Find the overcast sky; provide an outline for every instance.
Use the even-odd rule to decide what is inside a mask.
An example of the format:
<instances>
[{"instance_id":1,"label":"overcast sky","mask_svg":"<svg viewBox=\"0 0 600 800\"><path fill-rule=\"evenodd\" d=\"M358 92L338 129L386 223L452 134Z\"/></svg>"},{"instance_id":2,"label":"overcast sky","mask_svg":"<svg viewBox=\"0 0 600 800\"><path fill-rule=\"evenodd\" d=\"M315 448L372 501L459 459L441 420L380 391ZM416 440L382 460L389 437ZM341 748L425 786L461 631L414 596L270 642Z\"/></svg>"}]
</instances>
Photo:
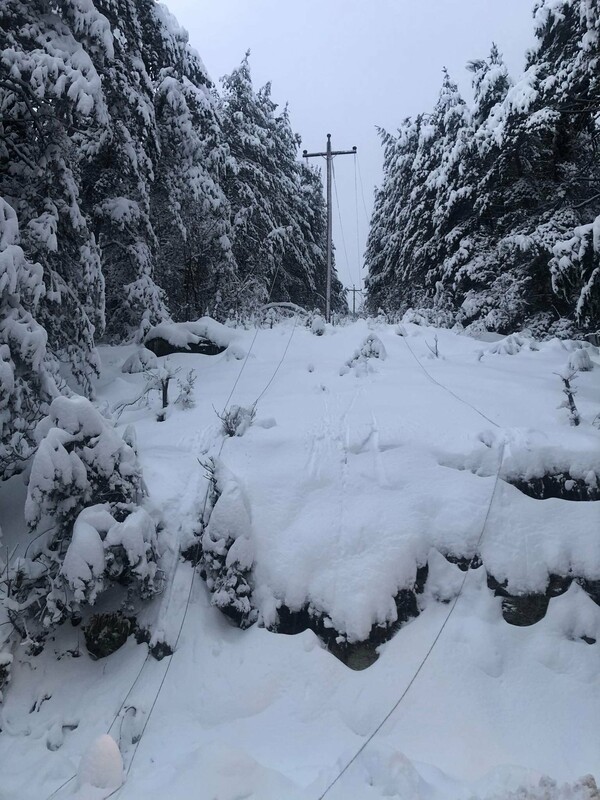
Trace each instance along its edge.
<instances>
[{"instance_id":1,"label":"overcast sky","mask_svg":"<svg viewBox=\"0 0 600 800\"><path fill-rule=\"evenodd\" d=\"M382 154L375 126L394 130L404 117L431 110L441 86L442 69L445 65L468 99L470 86L466 63L487 54L492 41L497 42L513 75L523 70L525 52L532 42L532 0L307 0L298 3L287 0L165 0L170 9L189 32L191 43L199 52L213 80L217 80L238 65L247 49L251 50L251 68L256 88L271 80L275 102L289 102L292 122L308 151L324 150L327 132L331 132L334 149L349 149L356 144L367 209L370 214L374 186L380 182ZM345 286L357 284L368 226L359 189L358 254L353 156L343 156L335 164L344 239L334 203L334 234L338 271Z\"/></svg>"}]
</instances>

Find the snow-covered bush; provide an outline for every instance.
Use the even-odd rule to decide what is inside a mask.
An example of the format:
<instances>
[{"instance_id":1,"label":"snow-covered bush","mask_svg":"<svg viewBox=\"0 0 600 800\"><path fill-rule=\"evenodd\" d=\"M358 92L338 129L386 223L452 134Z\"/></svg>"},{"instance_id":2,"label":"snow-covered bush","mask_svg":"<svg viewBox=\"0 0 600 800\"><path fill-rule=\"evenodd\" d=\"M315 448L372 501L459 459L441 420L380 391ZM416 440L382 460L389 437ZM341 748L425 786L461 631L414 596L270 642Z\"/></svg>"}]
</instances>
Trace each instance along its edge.
<instances>
[{"instance_id":1,"label":"snow-covered bush","mask_svg":"<svg viewBox=\"0 0 600 800\"><path fill-rule=\"evenodd\" d=\"M160 579L156 564L157 544L156 526L145 510L141 508L134 509L120 522L110 512L110 504L87 507L78 516L73 529L72 538L65 554L60 574L77 604L87 603L93 605L98 595L111 580L124 585L136 584L137 594L143 598L151 596L158 590Z\"/></svg>"},{"instance_id":2,"label":"snow-covered bush","mask_svg":"<svg viewBox=\"0 0 600 800\"><path fill-rule=\"evenodd\" d=\"M254 550L251 537L252 526L248 501L236 477L220 462L212 462L208 465L212 487L208 522L204 528L201 539L201 571L212 596L211 602L241 627L246 629L257 620L257 612L252 603L252 588L250 582L250 573L254 560Z\"/></svg>"},{"instance_id":3,"label":"snow-covered bush","mask_svg":"<svg viewBox=\"0 0 600 800\"><path fill-rule=\"evenodd\" d=\"M576 388L573 385L573 379L576 377L577 371L568 368L562 372L558 374L563 384L563 393L566 397L559 406L559 408L566 408L569 414L569 418L571 425L576 426L580 425L581 419L574 398L577 392Z\"/></svg>"},{"instance_id":4,"label":"snow-covered bush","mask_svg":"<svg viewBox=\"0 0 600 800\"><path fill-rule=\"evenodd\" d=\"M340 375L345 375L352 368L365 369L370 358L376 358L384 361L387 355L384 345L380 339L372 332L366 338L360 348L356 350L353 356L347 360L340 370Z\"/></svg>"},{"instance_id":5,"label":"snow-covered bush","mask_svg":"<svg viewBox=\"0 0 600 800\"><path fill-rule=\"evenodd\" d=\"M425 343L429 351L429 358L440 358L439 347L439 338L437 334L435 334L433 340L433 345L426 341Z\"/></svg>"},{"instance_id":6,"label":"snow-covered bush","mask_svg":"<svg viewBox=\"0 0 600 800\"><path fill-rule=\"evenodd\" d=\"M157 368L158 364L157 356L151 351L144 347L141 347L133 353L126 359L121 368L121 373L133 374L145 372Z\"/></svg>"},{"instance_id":7,"label":"snow-covered bush","mask_svg":"<svg viewBox=\"0 0 600 800\"><path fill-rule=\"evenodd\" d=\"M141 496L141 473L134 450L128 446L88 400L79 396L69 398L60 396L52 402L48 415L37 425L36 434L39 444L32 466L25 509L25 516L31 531L51 523L56 530L52 544L60 543L65 536L70 536L76 518L87 505L107 502L113 505L137 502Z\"/></svg>"},{"instance_id":8,"label":"snow-covered bush","mask_svg":"<svg viewBox=\"0 0 600 800\"><path fill-rule=\"evenodd\" d=\"M450 328L453 326L456 320L456 315L445 308L439 307L421 307L417 308L410 308L403 314L401 322L406 323L411 323L423 326L428 326Z\"/></svg>"},{"instance_id":9,"label":"snow-covered bush","mask_svg":"<svg viewBox=\"0 0 600 800\"><path fill-rule=\"evenodd\" d=\"M320 314L314 314L310 320L310 329L313 334L317 336L322 336L325 332L325 321Z\"/></svg>"},{"instance_id":10,"label":"snow-covered bush","mask_svg":"<svg viewBox=\"0 0 600 800\"><path fill-rule=\"evenodd\" d=\"M169 404L169 385L179 372L180 368L173 367L166 358L163 363L152 369L144 370L146 381L142 390L135 399L122 401L114 406L114 410L118 419L125 409L129 407L151 406L150 396L154 392L158 392L160 399L160 405L156 413L156 419L161 422L165 420Z\"/></svg>"},{"instance_id":11,"label":"snow-covered bush","mask_svg":"<svg viewBox=\"0 0 600 800\"><path fill-rule=\"evenodd\" d=\"M587 350L582 348L573 351L570 355L568 361L568 369L575 372L576 371L584 372L591 371L594 365Z\"/></svg>"},{"instance_id":12,"label":"snow-covered bush","mask_svg":"<svg viewBox=\"0 0 600 800\"><path fill-rule=\"evenodd\" d=\"M144 340L145 346L158 356L168 355L177 352L191 352L211 355L223 352L232 342L236 338L233 330L209 317L203 317L195 321L189 321L177 323L171 322L163 322L149 329Z\"/></svg>"},{"instance_id":13,"label":"snow-covered bush","mask_svg":"<svg viewBox=\"0 0 600 800\"><path fill-rule=\"evenodd\" d=\"M131 620L119 613L100 613L92 616L88 625L83 628L87 650L94 659L99 659L110 655L123 645L132 631L132 625Z\"/></svg>"},{"instance_id":14,"label":"snow-covered bush","mask_svg":"<svg viewBox=\"0 0 600 800\"><path fill-rule=\"evenodd\" d=\"M534 351L539 349L538 345L531 339L521 334L516 333L508 336L489 347L486 353L500 355L514 355L518 353L522 350L527 350Z\"/></svg>"},{"instance_id":15,"label":"snow-covered bush","mask_svg":"<svg viewBox=\"0 0 600 800\"><path fill-rule=\"evenodd\" d=\"M137 505L143 495L143 482L135 450L123 440L87 399L78 396L70 398L60 396L52 402L48 416L39 423L36 430L39 445L32 464L25 508L26 521L35 537L32 541L32 552L13 566L12 584L13 590L9 612L14 625L20 632L42 641L48 628L78 614L81 605L93 605L98 595L114 582L127 586L139 597L148 597L161 589L161 575L157 568L157 537L155 524L146 512Z\"/></svg>"},{"instance_id":16,"label":"snow-covered bush","mask_svg":"<svg viewBox=\"0 0 600 800\"><path fill-rule=\"evenodd\" d=\"M513 791L486 796L486 800L597 800L600 796L595 780L590 774L571 784L560 785L548 777L542 777L537 786L522 786Z\"/></svg>"},{"instance_id":17,"label":"snow-covered bush","mask_svg":"<svg viewBox=\"0 0 600 800\"><path fill-rule=\"evenodd\" d=\"M189 409L195 406L194 387L198 376L194 370L190 370L184 379L178 379L177 382L179 389L179 394L175 402L176 405L183 409Z\"/></svg>"},{"instance_id":18,"label":"snow-covered bush","mask_svg":"<svg viewBox=\"0 0 600 800\"><path fill-rule=\"evenodd\" d=\"M255 407L251 406L247 408L236 405L233 405L223 413L220 417L224 434L230 437L236 436L240 437L244 435L255 419L256 411Z\"/></svg>"}]
</instances>

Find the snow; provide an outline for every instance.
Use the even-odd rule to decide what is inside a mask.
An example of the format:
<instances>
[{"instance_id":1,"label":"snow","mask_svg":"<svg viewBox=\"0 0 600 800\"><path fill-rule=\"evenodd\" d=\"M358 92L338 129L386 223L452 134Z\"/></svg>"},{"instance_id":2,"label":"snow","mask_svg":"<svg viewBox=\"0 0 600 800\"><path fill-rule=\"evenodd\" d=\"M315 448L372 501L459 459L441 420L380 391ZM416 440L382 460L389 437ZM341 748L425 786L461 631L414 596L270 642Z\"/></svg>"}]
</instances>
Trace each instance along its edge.
<instances>
[{"instance_id":1,"label":"snow","mask_svg":"<svg viewBox=\"0 0 600 800\"><path fill-rule=\"evenodd\" d=\"M188 348L190 344L197 344L203 340L208 340L219 346L228 347L235 337L235 333L229 328L208 317L204 317L196 321L176 323L170 322L164 322L151 328L146 335L145 341L148 342L154 339L163 339L173 346L181 348Z\"/></svg>"},{"instance_id":2,"label":"snow","mask_svg":"<svg viewBox=\"0 0 600 800\"><path fill-rule=\"evenodd\" d=\"M121 786L123 777L123 763L117 744L110 735L102 735L93 742L82 757L78 772L78 781L79 787L91 786L96 788L113 790Z\"/></svg>"},{"instance_id":3,"label":"snow","mask_svg":"<svg viewBox=\"0 0 600 800\"><path fill-rule=\"evenodd\" d=\"M397 702L433 644L466 575L465 586L446 627L400 706L327 795L327 800L404 797L414 800L594 800L594 790L587 774L600 775L597 721L600 717L598 659L600 608L578 582L550 601L544 619L529 627L511 626L502 617L502 599L488 588L486 570L513 593L544 591L552 574L600 580L600 503L533 499L508 482L555 471L591 481L600 473L600 433L591 423L598 412L600 369L578 373L576 400L583 424L572 428L562 408L559 372L573 354L585 352L597 368L597 350L530 339L485 343L459 333L403 322L402 335L384 323L359 321L317 335L289 321L257 332L226 329L251 357L244 364L222 355L176 354L168 358L173 367L197 371L193 409L172 408L165 422L157 424L152 408L126 408L115 432L136 445L148 490L147 506L110 528L101 507L87 507L76 520L74 575L99 565L98 538L129 548L129 560L139 557L160 518L166 591L140 612L139 621L158 640L177 645L173 656L144 663L148 650L132 638L109 658L91 662L76 628L63 625L36 658L17 647L1 713L2 796L42 800L72 775L91 742L111 729L110 764L132 766L118 799L317 800ZM396 618L395 593L414 584L417 566L430 565L424 592L418 598L420 613L377 650L379 659L365 671L352 671L326 650L312 630L289 636L271 633L258 624L241 631L227 620L203 580L177 554L200 530L208 483L206 463L216 462L217 502L207 504L206 541L231 569L245 570L252 587L251 602L265 624L274 624L283 603L293 610L309 606L350 641L362 640L376 623L389 624ZM120 371L137 346L100 347L103 369L96 387L99 404L111 406L143 389L144 375ZM287 346L286 357L258 406L256 421L240 436L225 437L214 409L234 404L249 409L270 380ZM71 436L94 421L61 400L51 414ZM367 368L340 377L339 368L370 339L387 358L367 358ZM463 572L444 555L473 557L480 535L483 566ZM12 505L3 543L12 547L20 524ZM0 508L8 509L19 477L0 486ZM442 359L426 359L436 334ZM57 794L57 800L72 796L72 784ZM435 382L413 360L407 342Z\"/></svg>"},{"instance_id":4,"label":"snow","mask_svg":"<svg viewBox=\"0 0 600 800\"><path fill-rule=\"evenodd\" d=\"M567 365L570 370L575 371L590 371L593 367L593 363L586 349L579 349L570 354Z\"/></svg>"},{"instance_id":5,"label":"snow","mask_svg":"<svg viewBox=\"0 0 600 800\"><path fill-rule=\"evenodd\" d=\"M120 371L132 374L158 368L158 360L154 353L146 348L142 347L137 350L124 361Z\"/></svg>"},{"instance_id":6,"label":"snow","mask_svg":"<svg viewBox=\"0 0 600 800\"><path fill-rule=\"evenodd\" d=\"M62 573L74 592L77 600L84 600L86 586L94 584L100 579L105 568L104 546L100 531L105 534L116 522L109 512L108 506L98 505L84 509L78 516L74 526L72 538L66 553L62 568ZM89 602L93 604L95 597L95 592Z\"/></svg>"}]
</instances>

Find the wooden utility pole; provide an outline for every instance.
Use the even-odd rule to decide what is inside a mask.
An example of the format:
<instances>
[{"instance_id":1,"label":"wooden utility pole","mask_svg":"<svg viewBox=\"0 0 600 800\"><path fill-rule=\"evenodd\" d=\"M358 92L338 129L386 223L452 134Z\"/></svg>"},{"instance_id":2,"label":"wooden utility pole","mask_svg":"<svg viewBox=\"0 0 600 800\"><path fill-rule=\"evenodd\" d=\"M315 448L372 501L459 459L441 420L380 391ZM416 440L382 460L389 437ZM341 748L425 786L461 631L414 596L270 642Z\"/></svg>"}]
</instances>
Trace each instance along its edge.
<instances>
[{"instance_id":1,"label":"wooden utility pole","mask_svg":"<svg viewBox=\"0 0 600 800\"><path fill-rule=\"evenodd\" d=\"M354 317L356 313L356 294L362 294L362 290L355 288L357 287L353 284L352 288L344 290L349 293L352 293L353 297L352 302L352 313Z\"/></svg>"},{"instance_id":2,"label":"wooden utility pole","mask_svg":"<svg viewBox=\"0 0 600 800\"><path fill-rule=\"evenodd\" d=\"M357 151L356 145L352 150L346 151L333 151L331 147L331 134L327 134L327 146L325 152L309 153L305 149L303 152L303 158L325 157L327 164L327 180L326 184L327 198L327 262L326 285L326 321L330 323L331 317L331 284L332 262L332 221L333 217L332 208L332 163L335 156L347 154L355 155Z\"/></svg>"}]
</instances>

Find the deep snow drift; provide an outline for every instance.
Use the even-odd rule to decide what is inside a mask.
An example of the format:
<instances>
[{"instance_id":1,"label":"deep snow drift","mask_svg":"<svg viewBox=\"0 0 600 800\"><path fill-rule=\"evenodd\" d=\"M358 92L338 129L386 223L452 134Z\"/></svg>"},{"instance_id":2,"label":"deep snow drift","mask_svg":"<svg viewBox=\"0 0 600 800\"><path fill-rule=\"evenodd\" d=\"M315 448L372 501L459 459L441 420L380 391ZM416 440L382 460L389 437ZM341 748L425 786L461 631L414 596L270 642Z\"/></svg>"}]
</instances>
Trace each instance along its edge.
<instances>
[{"instance_id":1,"label":"deep snow drift","mask_svg":"<svg viewBox=\"0 0 600 800\"><path fill-rule=\"evenodd\" d=\"M476 557L453 614L419 676L396 712L327 795L330 800L400 797L411 800L507 797L526 785L534 798L596 798L590 783L572 785L587 773L600 774L600 608L588 588L600 580L600 502L532 497L523 490L547 474L558 475L567 492L575 485L593 493L600 477L600 431L591 424L600 409L600 360L594 348L587 349L593 369L576 374L576 400L583 424L573 428L562 402L560 373L581 349L557 340L537 344L523 336L492 343L406 323L402 328L362 321L317 335L291 322L255 332L233 329L221 355L176 354L166 362L181 375L195 369L194 406L171 404L165 422L157 423L155 406L121 407L117 432L133 424L149 500L145 511L159 524L166 591L146 606L142 621L158 640L178 645L173 656L156 662L133 638L108 659L90 660L79 629L64 625L36 658L18 649L0 720L0 800L43 800L72 776L55 797L106 797L110 789L86 784L81 777L103 773L93 754L95 741L115 787L121 764L102 734L109 732L120 748L127 777L118 800L242 800L317 800L403 693L445 620L465 573L444 557ZM256 625L241 631L225 619L199 576L179 557L197 533L207 490L206 464L212 455L222 467L222 505L209 524L236 530L236 559L250 569ZM291 611L311 610L345 642L363 641L377 627L394 626L398 591L414 589L417 568L428 564L428 576L418 602L419 614L379 648L379 660L362 672L352 671L329 653L310 629L291 637L270 632L283 605ZM98 407L107 411L139 396L147 378L142 372L121 372L123 363L141 363L132 346L101 349L103 371L98 386ZM535 625L520 628L504 621L502 598L488 586L487 575L509 596L542 595L557 577L568 581ZM21 476L0 487L3 545L11 551L24 525L17 512L25 491ZM224 439L215 409L250 406L258 399L255 418L239 435ZM563 790L540 779L544 774L573 786Z\"/></svg>"}]
</instances>

